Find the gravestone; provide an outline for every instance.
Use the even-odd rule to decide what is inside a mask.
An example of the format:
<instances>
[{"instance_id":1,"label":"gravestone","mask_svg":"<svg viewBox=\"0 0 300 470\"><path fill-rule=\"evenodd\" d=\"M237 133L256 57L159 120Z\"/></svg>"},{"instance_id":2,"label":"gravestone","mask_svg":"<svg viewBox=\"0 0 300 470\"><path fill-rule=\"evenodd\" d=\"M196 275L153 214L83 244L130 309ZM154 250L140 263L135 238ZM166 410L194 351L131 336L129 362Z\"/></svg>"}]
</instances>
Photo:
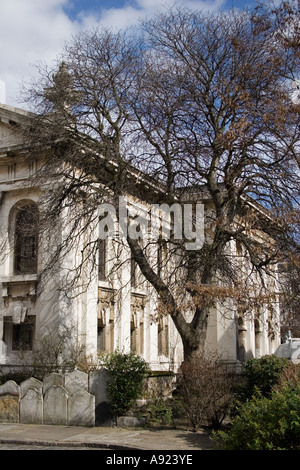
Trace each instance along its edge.
<instances>
[{"instance_id":1,"label":"gravestone","mask_svg":"<svg viewBox=\"0 0 300 470\"><path fill-rule=\"evenodd\" d=\"M47 389L44 395L43 408L44 424L53 425L67 425L67 409L68 395L66 391L62 386L58 385L53 385Z\"/></svg>"},{"instance_id":2,"label":"gravestone","mask_svg":"<svg viewBox=\"0 0 300 470\"><path fill-rule=\"evenodd\" d=\"M111 412L109 406L109 402L107 392L107 384L110 379L108 370L104 368L103 369L90 373L89 378L89 392L95 395L95 426L115 426L115 421L114 417Z\"/></svg>"},{"instance_id":3,"label":"gravestone","mask_svg":"<svg viewBox=\"0 0 300 470\"><path fill-rule=\"evenodd\" d=\"M10 380L1 386L0 387L0 396L5 395L10 395L18 397L20 396L20 387L15 381L11 380Z\"/></svg>"},{"instance_id":4,"label":"gravestone","mask_svg":"<svg viewBox=\"0 0 300 470\"><path fill-rule=\"evenodd\" d=\"M2 395L4 396L0 396L0 422L5 422L18 423L19 421L19 398L7 395L8 396Z\"/></svg>"},{"instance_id":5,"label":"gravestone","mask_svg":"<svg viewBox=\"0 0 300 470\"><path fill-rule=\"evenodd\" d=\"M102 370L95 371L90 373L89 378L89 392L95 395L95 402L96 406L101 403L104 402L108 402L107 389L107 384L109 380L109 372L104 368L100 369Z\"/></svg>"},{"instance_id":6,"label":"gravestone","mask_svg":"<svg viewBox=\"0 0 300 470\"><path fill-rule=\"evenodd\" d=\"M75 370L65 375L65 387L69 395L71 395L77 391L78 390L82 390L88 391L88 374L85 373L77 370Z\"/></svg>"},{"instance_id":7,"label":"gravestone","mask_svg":"<svg viewBox=\"0 0 300 470\"><path fill-rule=\"evenodd\" d=\"M41 389L29 388L21 398L20 401L20 423L27 424L43 424L43 398Z\"/></svg>"},{"instance_id":8,"label":"gravestone","mask_svg":"<svg viewBox=\"0 0 300 470\"><path fill-rule=\"evenodd\" d=\"M22 398L25 395L29 389L34 389L38 391L42 394L43 388L43 382L40 381L35 378L32 377L24 381L20 384L20 394Z\"/></svg>"},{"instance_id":9,"label":"gravestone","mask_svg":"<svg viewBox=\"0 0 300 470\"><path fill-rule=\"evenodd\" d=\"M13 381L8 381L0 387L0 422L8 422L19 423L19 407L20 391L20 387Z\"/></svg>"},{"instance_id":10,"label":"gravestone","mask_svg":"<svg viewBox=\"0 0 300 470\"><path fill-rule=\"evenodd\" d=\"M43 378L43 393L45 394L48 389L49 388L53 385L61 386L64 387L65 381L65 377L61 374L54 372L47 375Z\"/></svg>"},{"instance_id":11,"label":"gravestone","mask_svg":"<svg viewBox=\"0 0 300 470\"><path fill-rule=\"evenodd\" d=\"M87 390L79 389L69 397L68 402L68 425L81 426L95 426L95 397L86 391Z\"/></svg>"},{"instance_id":12,"label":"gravestone","mask_svg":"<svg viewBox=\"0 0 300 470\"><path fill-rule=\"evenodd\" d=\"M26 424L43 424L43 397L42 393L43 389L43 383L35 378L31 377L20 384L20 392L21 396L20 403L20 422Z\"/></svg>"}]
</instances>

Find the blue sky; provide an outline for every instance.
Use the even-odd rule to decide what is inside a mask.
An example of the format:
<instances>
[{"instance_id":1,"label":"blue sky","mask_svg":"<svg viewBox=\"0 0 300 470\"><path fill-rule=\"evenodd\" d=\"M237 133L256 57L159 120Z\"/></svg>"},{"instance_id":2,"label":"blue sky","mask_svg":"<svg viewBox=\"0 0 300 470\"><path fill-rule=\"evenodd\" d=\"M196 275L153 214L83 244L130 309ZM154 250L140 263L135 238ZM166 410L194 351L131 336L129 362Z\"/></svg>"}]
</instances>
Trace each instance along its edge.
<instances>
[{"instance_id":1,"label":"blue sky","mask_svg":"<svg viewBox=\"0 0 300 470\"><path fill-rule=\"evenodd\" d=\"M27 81L36 74L35 64L41 61L51 64L57 58L65 43L81 30L85 30L100 24L119 29L136 23L141 18L152 15L168 5L173 4L175 0L0 0L0 42L1 46L0 67L0 102L15 106L21 106L18 97L21 84ZM252 7L256 4L254 0L177 0L178 3L192 9L200 9L209 10Z\"/></svg>"},{"instance_id":2,"label":"blue sky","mask_svg":"<svg viewBox=\"0 0 300 470\"><path fill-rule=\"evenodd\" d=\"M76 15L87 11L91 13L98 14L103 10L116 9L121 9L127 6L134 6L138 9L143 9L143 5L151 2L141 2L133 0L73 0L71 5L67 6L67 11L70 17L76 18ZM218 2L223 4L223 8L226 9L234 7L238 8L253 7L255 4L255 0L250 0L246 1L240 0L225 0L222 2ZM167 3L162 0L159 2L155 1L151 3L159 4L164 5L162 4ZM214 4L215 2L206 1L205 3L210 4L208 3ZM182 0L183 5L188 2ZM194 2L195 4L198 2Z\"/></svg>"},{"instance_id":3,"label":"blue sky","mask_svg":"<svg viewBox=\"0 0 300 470\"><path fill-rule=\"evenodd\" d=\"M126 5L138 5L140 3L133 0L73 0L71 8L69 10L70 15L74 15L81 11L99 11L99 8L107 9L114 8L121 8ZM224 8L232 8L232 6L239 8L243 8L249 5L250 7L256 4L254 0L245 1L241 0L226 0L224 3ZM162 0L161 4L165 3ZM184 6L184 0L182 2Z\"/></svg>"}]
</instances>

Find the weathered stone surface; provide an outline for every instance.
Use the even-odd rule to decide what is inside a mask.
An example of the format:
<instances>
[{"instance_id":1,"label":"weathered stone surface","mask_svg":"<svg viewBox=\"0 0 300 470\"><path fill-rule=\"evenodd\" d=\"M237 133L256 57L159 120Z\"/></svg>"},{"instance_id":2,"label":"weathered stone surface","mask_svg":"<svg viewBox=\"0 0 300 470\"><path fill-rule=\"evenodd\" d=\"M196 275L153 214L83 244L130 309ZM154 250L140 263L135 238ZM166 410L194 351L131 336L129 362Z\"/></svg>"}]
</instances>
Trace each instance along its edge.
<instances>
[{"instance_id":1,"label":"weathered stone surface","mask_svg":"<svg viewBox=\"0 0 300 470\"><path fill-rule=\"evenodd\" d=\"M43 408L44 424L55 425L67 425L67 407L68 395L65 389L58 385L53 385L47 389L44 397Z\"/></svg>"},{"instance_id":2,"label":"weathered stone surface","mask_svg":"<svg viewBox=\"0 0 300 470\"><path fill-rule=\"evenodd\" d=\"M107 389L107 384L109 380L109 372L104 368L100 369L102 370L95 371L89 374L89 392L95 395L95 402L96 406L101 403L104 402L108 402Z\"/></svg>"},{"instance_id":3,"label":"weathered stone surface","mask_svg":"<svg viewBox=\"0 0 300 470\"><path fill-rule=\"evenodd\" d=\"M118 426L129 427L137 427L144 426L146 421L145 418L139 418L132 416L121 416L117 418L117 424Z\"/></svg>"},{"instance_id":4,"label":"weathered stone surface","mask_svg":"<svg viewBox=\"0 0 300 470\"><path fill-rule=\"evenodd\" d=\"M43 387L43 382L40 381L35 378L32 377L24 381L20 384L20 394L22 398L25 395L29 389L34 389L40 393L40 395L42 395Z\"/></svg>"},{"instance_id":5,"label":"weathered stone surface","mask_svg":"<svg viewBox=\"0 0 300 470\"><path fill-rule=\"evenodd\" d=\"M74 394L69 397L68 402L68 424L76 426L95 426L95 397L86 391L78 389Z\"/></svg>"},{"instance_id":6,"label":"weathered stone surface","mask_svg":"<svg viewBox=\"0 0 300 470\"><path fill-rule=\"evenodd\" d=\"M19 398L15 396L7 395L3 395L1 396L0 397L0 422L7 422L18 423L19 421Z\"/></svg>"},{"instance_id":7,"label":"weathered stone surface","mask_svg":"<svg viewBox=\"0 0 300 470\"><path fill-rule=\"evenodd\" d=\"M26 424L43 424L43 397L41 391L35 388L29 388L26 392L21 398L20 403L20 422Z\"/></svg>"},{"instance_id":8,"label":"weathered stone surface","mask_svg":"<svg viewBox=\"0 0 300 470\"><path fill-rule=\"evenodd\" d=\"M82 390L88 391L88 382L89 378L87 374L83 372L75 370L65 375L65 387L69 395L75 394L74 393L78 390Z\"/></svg>"},{"instance_id":9,"label":"weathered stone surface","mask_svg":"<svg viewBox=\"0 0 300 470\"><path fill-rule=\"evenodd\" d=\"M172 396L172 393L175 387L174 375L170 374L170 375L153 376L147 377L144 381L144 390L146 395L155 398Z\"/></svg>"},{"instance_id":10,"label":"weathered stone surface","mask_svg":"<svg viewBox=\"0 0 300 470\"><path fill-rule=\"evenodd\" d=\"M4 395L8 395L18 397L20 396L20 386L15 382L11 380L9 381L8 381L0 387L0 396Z\"/></svg>"},{"instance_id":11,"label":"weathered stone surface","mask_svg":"<svg viewBox=\"0 0 300 470\"><path fill-rule=\"evenodd\" d=\"M48 389L49 388L53 385L62 386L63 388L65 383L65 379L64 375L54 372L47 375L43 378L43 393L45 394Z\"/></svg>"},{"instance_id":12,"label":"weathered stone surface","mask_svg":"<svg viewBox=\"0 0 300 470\"><path fill-rule=\"evenodd\" d=\"M19 422L27 424L72 425L91 426L95 426L95 396L88 392L89 378L88 374L79 371L75 371L65 376L57 373L53 373L46 376L42 382L32 377L22 382L19 387L14 381L9 381L0 387L0 422ZM95 378L100 379L101 393L103 393L103 372ZM66 387L62 385L66 383Z\"/></svg>"}]
</instances>

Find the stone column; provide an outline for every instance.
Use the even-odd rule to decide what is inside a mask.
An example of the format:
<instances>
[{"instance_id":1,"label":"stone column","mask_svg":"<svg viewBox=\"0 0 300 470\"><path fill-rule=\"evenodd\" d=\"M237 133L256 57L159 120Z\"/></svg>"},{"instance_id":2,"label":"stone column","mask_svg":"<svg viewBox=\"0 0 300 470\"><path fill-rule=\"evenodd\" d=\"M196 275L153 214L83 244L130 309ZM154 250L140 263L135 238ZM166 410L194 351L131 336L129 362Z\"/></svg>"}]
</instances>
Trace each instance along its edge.
<instances>
[{"instance_id":1,"label":"stone column","mask_svg":"<svg viewBox=\"0 0 300 470\"><path fill-rule=\"evenodd\" d=\"M4 323L3 318L0 318L0 364L4 364L5 363L6 355L6 346L4 342Z\"/></svg>"}]
</instances>

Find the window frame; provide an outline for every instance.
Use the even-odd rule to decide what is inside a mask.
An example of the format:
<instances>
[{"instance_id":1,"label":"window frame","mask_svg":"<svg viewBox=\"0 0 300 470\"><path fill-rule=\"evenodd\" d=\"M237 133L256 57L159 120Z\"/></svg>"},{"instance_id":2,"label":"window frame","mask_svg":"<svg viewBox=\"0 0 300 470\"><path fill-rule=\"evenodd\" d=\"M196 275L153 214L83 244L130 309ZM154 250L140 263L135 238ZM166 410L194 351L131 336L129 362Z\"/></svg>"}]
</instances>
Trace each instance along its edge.
<instances>
[{"instance_id":1,"label":"window frame","mask_svg":"<svg viewBox=\"0 0 300 470\"><path fill-rule=\"evenodd\" d=\"M31 202L22 203L24 204L19 204L14 215L13 240L13 273L17 275L36 274L38 270L38 258L39 238L38 234L39 216L39 212L35 203ZM26 234L25 226L29 227L29 231Z\"/></svg>"}]
</instances>

